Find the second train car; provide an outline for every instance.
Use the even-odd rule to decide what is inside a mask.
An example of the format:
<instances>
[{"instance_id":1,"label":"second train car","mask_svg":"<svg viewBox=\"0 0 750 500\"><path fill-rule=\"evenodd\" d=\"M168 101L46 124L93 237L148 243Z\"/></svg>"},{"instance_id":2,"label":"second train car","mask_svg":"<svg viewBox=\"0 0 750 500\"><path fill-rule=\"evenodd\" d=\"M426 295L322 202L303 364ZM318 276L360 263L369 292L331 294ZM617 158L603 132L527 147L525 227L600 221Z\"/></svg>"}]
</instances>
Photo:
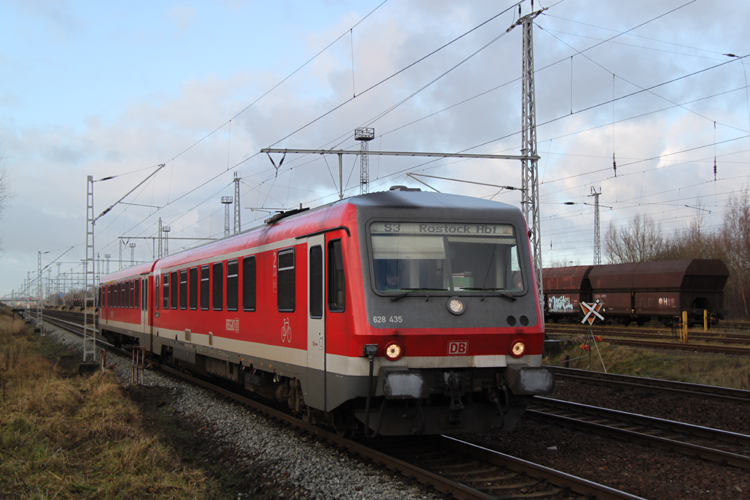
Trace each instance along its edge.
<instances>
[{"instance_id":1,"label":"second train car","mask_svg":"<svg viewBox=\"0 0 750 500\"><path fill-rule=\"evenodd\" d=\"M724 317L723 304L723 289L730 273L721 260L709 259L683 259L673 260L593 266L579 266L544 269L545 318L549 321L578 320L582 315L580 303L600 300L604 303L606 320L627 325L634 322L641 326L652 319L670 325L678 321L683 311L687 311L689 323L703 323L704 311L708 311L713 324Z\"/></svg>"}]
</instances>

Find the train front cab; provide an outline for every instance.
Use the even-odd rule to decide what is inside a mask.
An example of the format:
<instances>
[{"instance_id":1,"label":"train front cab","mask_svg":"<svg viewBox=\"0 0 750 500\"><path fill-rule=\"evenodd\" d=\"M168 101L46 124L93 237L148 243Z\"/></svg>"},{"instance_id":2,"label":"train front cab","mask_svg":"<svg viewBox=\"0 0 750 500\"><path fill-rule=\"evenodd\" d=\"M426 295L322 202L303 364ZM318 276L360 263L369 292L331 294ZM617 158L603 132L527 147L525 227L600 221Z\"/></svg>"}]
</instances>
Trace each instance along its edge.
<instances>
[{"instance_id":1,"label":"train front cab","mask_svg":"<svg viewBox=\"0 0 750 500\"><path fill-rule=\"evenodd\" d=\"M498 209L499 204L474 202L475 206L462 210L441 204L444 199L433 194L422 193L426 205L412 210L359 207L358 221L365 314L356 315L356 349L360 349L358 363L349 358L349 368L364 385L368 397L355 408L355 416L372 433L387 435L480 432L513 428L532 395L550 393L555 382L550 371L542 366L543 328L532 276L532 268L525 223L519 211L511 207ZM328 367L336 372L336 359Z\"/></svg>"}]
</instances>

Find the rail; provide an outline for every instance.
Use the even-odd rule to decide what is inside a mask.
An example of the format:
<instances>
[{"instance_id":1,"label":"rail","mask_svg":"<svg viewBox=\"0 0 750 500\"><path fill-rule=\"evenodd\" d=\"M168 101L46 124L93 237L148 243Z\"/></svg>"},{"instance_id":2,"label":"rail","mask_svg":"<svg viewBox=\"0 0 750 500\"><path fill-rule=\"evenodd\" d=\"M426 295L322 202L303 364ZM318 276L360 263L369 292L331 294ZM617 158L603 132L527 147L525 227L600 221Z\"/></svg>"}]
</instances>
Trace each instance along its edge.
<instances>
[{"instance_id":1,"label":"rail","mask_svg":"<svg viewBox=\"0 0 750 500\"><path fill-rule=\"evenodd\" d=\"M452 463L441 464L450 472L445 473L433 472L425 466L392 456L373 447L374 441L361 442L345 438L325 429L303 421L291 415L239 394L162 364L157 366L163 371L222 395L275 419L296 427L348 451L429 485L442 493L451 495L458 499L481 500L526 496L522 491L535 484L553 498L559 494L568 499L566 488L582 495L592 496L600 500L638 500L640 497L565 473L445 436L440 436L438 440L432 439L436 450L453 450ZM457 480L456 474L467 460L470 464L481 460L507 470L491 469L497 478L475 469L474 475L459 472L464 481ZM54 324L81 337L80 325L66 321L56 320ZM116 352L130 354L98 339L99 343ZM502 491L502 497L492 495L491 491ZM514 472L523 476L515 476Z\"/></svg>"}]
</instances>

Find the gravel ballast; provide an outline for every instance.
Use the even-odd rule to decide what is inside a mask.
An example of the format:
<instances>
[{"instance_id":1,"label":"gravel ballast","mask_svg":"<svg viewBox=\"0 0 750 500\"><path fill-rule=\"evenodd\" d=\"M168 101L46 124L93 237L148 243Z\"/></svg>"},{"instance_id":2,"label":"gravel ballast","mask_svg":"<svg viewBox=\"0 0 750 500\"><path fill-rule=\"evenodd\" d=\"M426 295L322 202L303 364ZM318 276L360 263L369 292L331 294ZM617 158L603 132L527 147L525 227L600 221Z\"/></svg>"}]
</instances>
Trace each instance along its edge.
<instances>
[{"instance_id":1,"label":"gravel ballast","mask_svg":"<svg viewBox=\"0 0 750 500\"><path fill-rule=\"evenodd\" d=\"M252 498L260 494L264 498L351 499L386 498L400 500L445 498L436 492L379 467L364 462L313 437L278 423L245 407L217 396L207 390L189 384L157 371L146 370L143 379L143 386L159 387L172 391L176 396L172 404L175 416L188 426L210 455L232 469L235 474L251 474L254 478L255 489L239 495L243 498ZM125 384L130 383L132 376L131 360L110 353L107 357L107 365ZM76 335L48 325L46 329L51 336L69 349L82 353L82 339Z\"/></svg>"}]
</instances>

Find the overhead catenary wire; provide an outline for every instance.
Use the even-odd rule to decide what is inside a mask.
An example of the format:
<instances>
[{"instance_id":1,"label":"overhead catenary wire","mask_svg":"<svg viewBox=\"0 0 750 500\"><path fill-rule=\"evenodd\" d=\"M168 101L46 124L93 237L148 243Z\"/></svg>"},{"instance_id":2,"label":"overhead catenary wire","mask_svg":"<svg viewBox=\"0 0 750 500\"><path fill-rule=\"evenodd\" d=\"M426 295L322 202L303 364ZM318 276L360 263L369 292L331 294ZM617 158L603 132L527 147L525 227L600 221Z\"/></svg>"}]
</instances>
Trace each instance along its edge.
<instances>
[{"instance_id":1,"label":"overhead catenary wire","mask_svg":"<svg viewBox=\"0 0 750 500\"><path fill-rule=\"evenodd\" d=\"M216 178L211 178L213 179L208 179L210 180L198 187L201 187L211 181L215 179ZM195 191L196 190L191 190L193 191L190 191L183 196L185 196ZM409 168L414 168L412 167L411 167ZM335 181L334 184L335 186ZM269 192L270 194L270 189ZM176 199L175 201L177 201ZM290 166L291 168L291 165Z\"/></svg>"}]
</instances>

